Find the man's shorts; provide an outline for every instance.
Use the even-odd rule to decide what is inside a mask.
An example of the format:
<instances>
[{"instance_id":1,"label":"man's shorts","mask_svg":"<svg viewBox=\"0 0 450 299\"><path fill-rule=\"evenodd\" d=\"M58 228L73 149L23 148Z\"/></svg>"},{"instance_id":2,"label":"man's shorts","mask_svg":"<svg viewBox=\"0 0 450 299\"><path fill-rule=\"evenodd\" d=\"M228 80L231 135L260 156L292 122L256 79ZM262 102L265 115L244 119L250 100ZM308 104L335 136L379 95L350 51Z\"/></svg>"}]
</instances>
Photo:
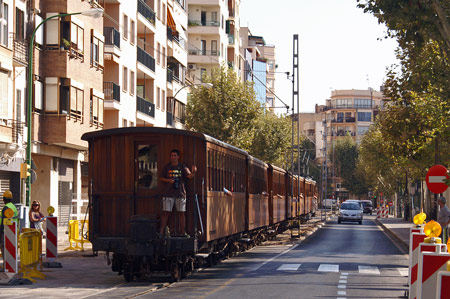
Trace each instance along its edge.
<instances>
[{"instance_id":1,"label":"man's shorts","mask_svg":"<svg viewBox=\"0 0 450 299\"><path fill-rule=\"evenodd\" d=\"M163 211L171 212L173 209L173 208L175 202L176 210L179 212L185 212L186 210L186 198L179 198L163 197L163 201L162 199L163 205Z\"/></svg>"}]
</instances>

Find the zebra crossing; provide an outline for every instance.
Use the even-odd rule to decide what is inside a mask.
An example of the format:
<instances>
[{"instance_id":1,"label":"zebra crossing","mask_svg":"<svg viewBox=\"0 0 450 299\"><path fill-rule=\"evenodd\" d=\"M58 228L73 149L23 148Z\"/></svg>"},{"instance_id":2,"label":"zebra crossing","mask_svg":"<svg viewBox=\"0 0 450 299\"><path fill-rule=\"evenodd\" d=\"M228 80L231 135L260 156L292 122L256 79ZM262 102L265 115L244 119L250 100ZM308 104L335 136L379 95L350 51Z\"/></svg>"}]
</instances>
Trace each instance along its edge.
<instances>
[{"instance_id":1,"label":"zebra crossing","mask_svg":"<svg viewBox=\"0 0 450 299\"><path fill-rule=\"evenodd\" d=\"M350 265L328 264L310 265L299 264L283 264L279 265L276 269L278 271L285 271L292 272L306 270L310 271L315 269L315 271L320 272L325 272L338 273L344 268L346 272L356 272L362 275L381 275L382 273L387 274L398 276L408 276L408 268L396 267L398 268L387 268L374 266L362 265Z\"/></svg>"}]
</instances>

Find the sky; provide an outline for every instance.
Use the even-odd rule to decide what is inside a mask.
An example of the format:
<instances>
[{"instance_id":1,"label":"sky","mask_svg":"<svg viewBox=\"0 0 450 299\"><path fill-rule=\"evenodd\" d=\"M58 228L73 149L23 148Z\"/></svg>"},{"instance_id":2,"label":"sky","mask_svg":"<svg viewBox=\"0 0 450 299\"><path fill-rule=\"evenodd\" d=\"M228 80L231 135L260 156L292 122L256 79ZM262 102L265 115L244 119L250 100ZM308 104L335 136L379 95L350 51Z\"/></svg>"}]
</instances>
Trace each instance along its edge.
<instances>
[{"instance_id":1,"label":"sky","mask_svg":"<svg viewBox=\"0 0 450 299\"><path fill-rule=\"evenodd\" d=\"M356 7L358 1L351 0L241 0L240 11L240 27L249 27L252 35L263 36L266 43L276 45L276 63L278 67L277 72L292 72L293 48L293 34L299 34L299 81L300 112L313 112L316 104L325 104L325 100L331 97L331 90L348 89L368 89L368 86L378 91L386 76L386 68L397 62L395 55L397 41L390 39L385 40L386 26L378 24L378 20L371 14L364 13L362 9ZM277 73L275 84L275 94L288 105L292 108L292 83L284 73ZM277 113L285 113L287 109L277 109ZM275 106L285 106L279 100Z\"/></svg>"}]
</instances>

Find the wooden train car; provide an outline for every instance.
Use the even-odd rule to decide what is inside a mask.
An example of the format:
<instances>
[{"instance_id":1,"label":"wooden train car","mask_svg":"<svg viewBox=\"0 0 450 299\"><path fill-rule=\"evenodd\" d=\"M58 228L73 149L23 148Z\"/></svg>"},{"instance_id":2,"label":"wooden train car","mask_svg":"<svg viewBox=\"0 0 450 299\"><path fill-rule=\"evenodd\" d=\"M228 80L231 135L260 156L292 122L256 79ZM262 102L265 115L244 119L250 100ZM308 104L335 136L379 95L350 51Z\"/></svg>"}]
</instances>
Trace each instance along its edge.
<instances>
[{"instance_id":1,"label":"wooden train car","mask_svg":"<svg viewBox=\"0 0 450 299\"><path fill-rule=\"evenodd\" d=\"M85 134L82 138L89 142L89 162L90 202L89 206L90 228L89 237L95 251L104 251L112 254L112 270L124 275L127 282L135 277L161 271L171 273L175 280L181 279L182 273L191 271L200 257L207 257L209 262L264 239L268 232L286 227L290 218L309 211L313 206L299 203L291 215L291 206L299 195L287 192L293 176L283 169L263 162L250 156L247 152L200 133L174 129L147 127L135 127L105 130ZM159 234L162 209L162 199L168 184L160 180L163 169L169 162L172 148L180 151L180 162L190 168L195 164L198 170L193 178L186 181L187 205L185 214L188 237L177 236L176 230L179 219L178 214L172 213L167 224L170 234ZM305 199L312 196L311 182L297 178L298 183L305 182Z\"/></svg>"}]
</instances>

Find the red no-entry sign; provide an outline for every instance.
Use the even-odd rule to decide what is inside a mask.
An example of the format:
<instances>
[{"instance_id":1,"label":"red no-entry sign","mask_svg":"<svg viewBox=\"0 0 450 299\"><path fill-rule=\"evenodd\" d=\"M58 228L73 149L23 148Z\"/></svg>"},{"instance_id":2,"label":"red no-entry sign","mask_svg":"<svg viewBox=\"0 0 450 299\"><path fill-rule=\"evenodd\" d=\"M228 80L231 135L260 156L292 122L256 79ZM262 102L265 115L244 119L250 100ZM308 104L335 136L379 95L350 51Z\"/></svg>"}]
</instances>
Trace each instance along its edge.
<instances>
[{"instance_id":1,"label":"red no-entry sign","mask_svg":"<svg viewBox=\"0 0 450 299\"><path fill-rule=\"evenodd\" d=\"M444 192L448 187L443 181L449 178L446 167L445 167L441 165L435 165L431 167L427 173L426 178L426 183L429 190L434 193L439 194Z\"/></svg>"}]
</instances>

